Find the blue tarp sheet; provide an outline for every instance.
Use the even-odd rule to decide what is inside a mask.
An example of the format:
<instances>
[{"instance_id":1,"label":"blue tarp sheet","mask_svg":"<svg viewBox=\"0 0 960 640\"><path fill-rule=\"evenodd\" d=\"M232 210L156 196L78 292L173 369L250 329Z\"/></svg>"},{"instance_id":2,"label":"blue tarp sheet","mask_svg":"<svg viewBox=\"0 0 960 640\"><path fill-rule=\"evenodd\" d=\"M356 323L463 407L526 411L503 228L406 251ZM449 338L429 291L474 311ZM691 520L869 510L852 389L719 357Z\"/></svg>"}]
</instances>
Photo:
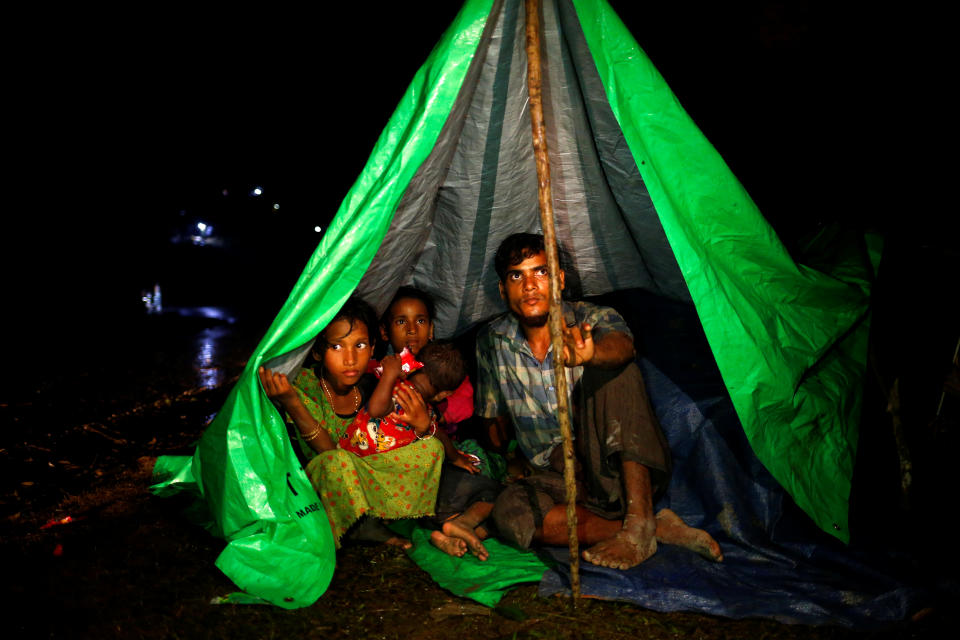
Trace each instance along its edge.
<instances>
[{"instance_id":1,"label":"blue tarp sheet","mask_svg":"<svg viewBox=\"0 0 960 640\"><path fill-rule=\"evenodd\" d=\"M686 368L678 347L692 351L686 362L703 362L695 336L657 342L670 345L669 376L649 359L640 361L651 399L671 446L675 467L669 489L655 507L669 507L690 525L706 528L723 548L724 562L715 564L683 549L662 544L654 557L630 571L611 570L580 562L582 595L629 602L657 611L694 611L732 618L764 617L790 623L831 624L856 628L870 628L905 619L944 596L958 596L960 589L953 579L934 580L905 555L846 546L816 528L753 455L718 374L701 365ZM538 591L544 596L569 591L569 558L566 549L546 549L559 565L545 574ZM649 307L643 311L647 322L657 322ZM682 325L674 316L669 321L674 328ZM654 356L660 347L647 345Z\"/></svg>"}]
</instances>

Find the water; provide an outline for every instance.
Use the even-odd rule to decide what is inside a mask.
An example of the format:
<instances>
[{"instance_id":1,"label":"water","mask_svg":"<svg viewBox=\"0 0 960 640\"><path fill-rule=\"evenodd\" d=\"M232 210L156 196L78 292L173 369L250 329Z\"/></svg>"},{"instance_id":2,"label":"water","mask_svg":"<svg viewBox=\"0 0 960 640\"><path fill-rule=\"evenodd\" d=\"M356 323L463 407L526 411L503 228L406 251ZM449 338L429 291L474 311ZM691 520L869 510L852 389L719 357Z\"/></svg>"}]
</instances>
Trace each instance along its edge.
<instances>
[{"instance_id":1,"label":"water","mask_svg":"<svg viewBox=\"0 0 960 640\"><path fill-rule=\"evenodd\" d=\"M41 273L18 263L11 264L5 289L7 331L0 385L0 418L6 424L19 416L18 429L44 422L51 431L76 421L90 421L188 390L224 385L235 365L248 357L282 303L306 259L304 249L289 252L290 257L270 261L275 270L264 272L259 255L277 253L277 235L261 229L262 246L237 231L228 247L198 247L171 244L167 233L138 218L120 231L76 224L68 229L70 237L57 237L47 252L54 258Z\"/></svg>"},{"instance_id":2,"label":"water","mask_svg":"<svg viewBox=\"0 0 960 640\"><path fill-rule=\"evenodd\" d=\"M26 439L88 423L104 421L117 414L135 412L143 407L186 392L217 388L230 383L239 373L263 333L265 321L223 306L165 308L161 313L123 313L115 311L93 315L99 322L72 321L65 330L48 332L21 341L19 345L18 366L6 372L0 395L0 418L13 429L5 429L0 444L15 439Z\"/></svg>"}]
</instances>

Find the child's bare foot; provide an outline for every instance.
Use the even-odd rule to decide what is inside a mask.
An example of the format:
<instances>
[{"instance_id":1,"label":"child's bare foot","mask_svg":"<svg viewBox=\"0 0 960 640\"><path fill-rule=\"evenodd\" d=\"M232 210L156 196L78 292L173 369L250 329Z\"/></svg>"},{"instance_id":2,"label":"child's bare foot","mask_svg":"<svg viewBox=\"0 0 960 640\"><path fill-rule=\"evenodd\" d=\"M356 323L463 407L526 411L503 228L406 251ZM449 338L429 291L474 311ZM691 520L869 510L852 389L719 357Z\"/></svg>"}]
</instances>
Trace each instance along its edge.
<instances>
[{"instance_id":1,"label":"child's bare foot","mask_svg":"<svg viewBox=\"0 0 960 640\"><path fill-rule=\"evenodd\" d=\"M585 561L601 566L622 570L631 568L638 565L653 555L657 549L657 539L654 534L656 525L653 521L644 519L634 515L628 514L624 520L623 527L613 536L596 544L590 548L582 552L582 556Z\"/></svg>"},{"instance_id":2,"label":"child's bare foot","mask_svg":"<svg viewBox=\"0 0 960 640\"><path fill-rule=\"evenodd\" d=\"M489 558L489 554L481 540L476 534L474 530L475 527L463 522L463 517L459 516L443 523L442 527L443 533L450 537L458 539L465 543L470 552L483 562Z\"/></svg>"},{"instance_id":3,"label":"child's bare foot","mask_svg":"<svg viewBox=\"0 0 960 640\"><path fill-rule=\"evenodd\" d=\"M691 527L685 524L676 513L669 509L662 509L656 516L656 537L659 542L681 546L697 553L706 559L722 563L723 555L717 542L704 530Z\"/></svg>"},{"instance_id":4,"label":"child's bare foot","mask_svg":"<svg viewBox=\"0 0 960 640\"><path fill-rule=\"evenodd\" d=\"M455 537L448 536L439 531L433 531L430 536L430 542L437 548L451 556L456 557L461 557L467 553L467 545L465 541Z\"/></svg>"},{"instance_id":5,"label":"child's bare foot","mask_svg":"<svg viewBox=\"0 0 960 640\"><path fill-rule=\"evenodd\" d=\"M410 549L412 547L412 543L410 540L397 536L393 536L384 541L385 544L398 547L404 550Z\"/></svg>"}]
</instances>

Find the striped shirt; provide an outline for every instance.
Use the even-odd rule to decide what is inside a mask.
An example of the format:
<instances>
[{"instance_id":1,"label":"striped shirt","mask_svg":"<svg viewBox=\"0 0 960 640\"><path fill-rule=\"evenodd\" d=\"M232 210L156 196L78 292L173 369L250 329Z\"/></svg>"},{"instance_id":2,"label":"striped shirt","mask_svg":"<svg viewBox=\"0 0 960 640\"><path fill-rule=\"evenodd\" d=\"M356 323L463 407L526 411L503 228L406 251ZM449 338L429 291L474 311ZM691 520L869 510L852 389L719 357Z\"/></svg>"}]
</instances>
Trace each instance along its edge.
<instances>
[{"instance_id":1,"label":"striped shirt","mask_svg":"<svg viewBox=\"0 0 960 640\"><path fill-rule=\"evenodd\" d=\"M546 468L552 450L561 440L557 411L552 345L548 349L546 357L541 363L533 354L516 317L509 312L489 322L477 336L477 355L476 414L481 417L490 418L507 415L512 419L520 451L536 466ZM595 339L610 331L625 333L632 338L632 334L623 318L614 309L585 302L563 302L565 325L590 323ZM583 366L566 368L569 394L582 375Z\"/></svg>"}]
</instances>

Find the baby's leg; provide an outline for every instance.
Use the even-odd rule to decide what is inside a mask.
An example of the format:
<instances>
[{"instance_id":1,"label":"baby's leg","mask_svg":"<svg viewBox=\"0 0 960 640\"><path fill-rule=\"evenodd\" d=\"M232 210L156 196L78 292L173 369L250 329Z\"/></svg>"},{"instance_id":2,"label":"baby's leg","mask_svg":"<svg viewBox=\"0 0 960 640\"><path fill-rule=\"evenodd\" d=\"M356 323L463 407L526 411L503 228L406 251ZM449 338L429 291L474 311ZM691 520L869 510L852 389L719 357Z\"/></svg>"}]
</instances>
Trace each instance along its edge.
<instances>
[{"instance_id":1,"label":"baby's leg","mask_svg":"<svg viewBox=\"0 0 960 640\"><path fill-rule=\"evenodd\" d=\"M482 542L482 538L486 536L486 531L480 528L483 537L477 535L477 530L483 521L488 517L493 506L492 502L476 502L469 507L461 514L445 522L442 527L443 533L449 537L456 538L464 542L471 553L482 561L488 559L489 554Z\"/></svg>"},{"instance_id":2,"label":"baby's leg","mask_svg":"<svg viewBox=\"0 0 960 640\"><path fill-rule=\"evenodd\" d=\"M465 541L459 538L449 536L440 531L433 531L430 536L430 542L441 551L455 557L461 557L467 553L467 545Z\"/></svg>"}]
</instances>

